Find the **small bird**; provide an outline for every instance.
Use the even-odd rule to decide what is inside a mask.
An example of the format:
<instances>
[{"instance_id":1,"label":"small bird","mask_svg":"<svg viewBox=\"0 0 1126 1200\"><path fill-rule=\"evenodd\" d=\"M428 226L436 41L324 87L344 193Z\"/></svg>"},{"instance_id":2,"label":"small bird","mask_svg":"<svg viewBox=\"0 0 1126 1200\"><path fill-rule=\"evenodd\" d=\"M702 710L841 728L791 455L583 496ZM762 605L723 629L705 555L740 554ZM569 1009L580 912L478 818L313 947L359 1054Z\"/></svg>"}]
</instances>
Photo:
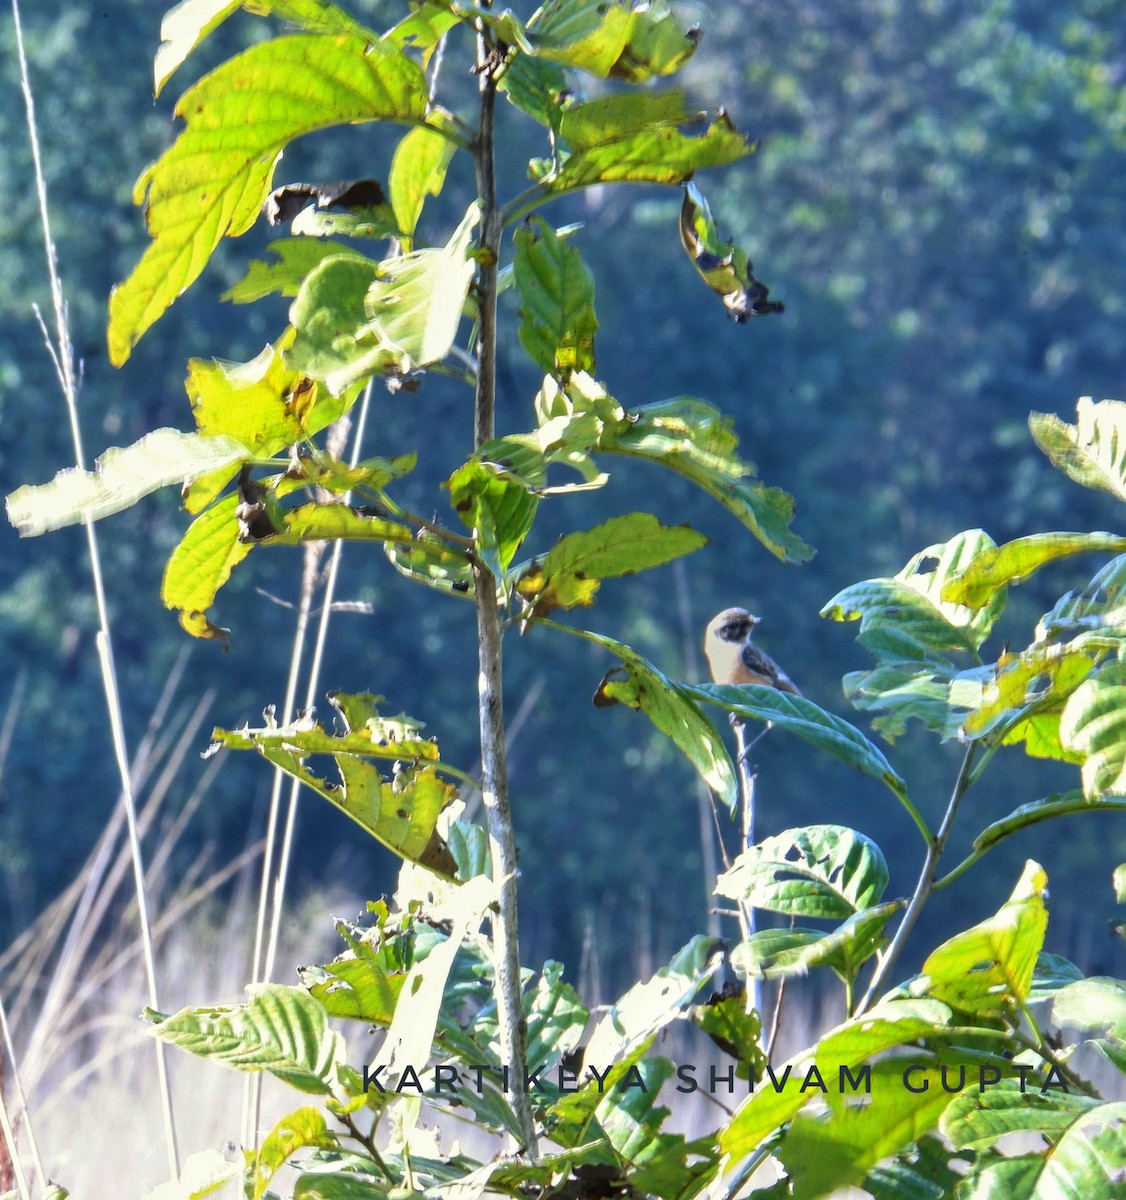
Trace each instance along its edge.
<instances>
[{"instance_id":1,"label":"small bird","mask_svg":"<svg viewBox=\"0 0 1126 1200\"><path fill-rule=\"evenodd\" d=\"M782 669L751 640L754 628L761 620L743 608L729 608L718 614L708 625L704 647L713 680L719 684L754 684L771 687L797 695L802 694Z\"/></svg>"}]
</instances>

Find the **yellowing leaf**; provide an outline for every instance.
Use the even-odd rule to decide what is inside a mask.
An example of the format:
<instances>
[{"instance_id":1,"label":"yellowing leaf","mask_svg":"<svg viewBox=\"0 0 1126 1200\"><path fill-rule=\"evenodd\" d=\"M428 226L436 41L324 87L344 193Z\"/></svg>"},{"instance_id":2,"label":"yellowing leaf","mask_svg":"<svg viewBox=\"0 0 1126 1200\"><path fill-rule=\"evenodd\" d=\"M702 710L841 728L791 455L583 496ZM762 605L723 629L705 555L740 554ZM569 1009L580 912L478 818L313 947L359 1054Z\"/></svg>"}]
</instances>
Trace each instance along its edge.
<instances>
[{"instance_id":1,"label":"yellowing leaf","mask_svg":"<svg viewBox=\"0 0 1126 1200\"><path fill-rule=\"evenodd\" d=\"M244 234L254 222L268 192L281 151L295 137L337 124L381 120L422 121L427 107L427 84L419 66L387 45L348 35L300 34L262 42L225 63L184 94L175 111L188 125L171 148L141 175L134 197L147 196L146 219L153 241L132 273L111 295L108 337L111 360L118 366L126 361L139 338L198 276L222 237ZM317 82L295 90L295 77Z\"/></svg>"},{"instance_id":2,"label":"yellowing leaf","mask_svg":"<svg viewBox=\"0 0 1126 1200\"><path fill-rule=\"evenodd\" d=\"M1001 1016L1026 1002L1047 925L1047 876L1039 864L1029 861L1011 897L994 916L948 940L929 955L921 970L928 979L928 994L955 1009L981 1017Z\"/></svg>"}]
</instances>

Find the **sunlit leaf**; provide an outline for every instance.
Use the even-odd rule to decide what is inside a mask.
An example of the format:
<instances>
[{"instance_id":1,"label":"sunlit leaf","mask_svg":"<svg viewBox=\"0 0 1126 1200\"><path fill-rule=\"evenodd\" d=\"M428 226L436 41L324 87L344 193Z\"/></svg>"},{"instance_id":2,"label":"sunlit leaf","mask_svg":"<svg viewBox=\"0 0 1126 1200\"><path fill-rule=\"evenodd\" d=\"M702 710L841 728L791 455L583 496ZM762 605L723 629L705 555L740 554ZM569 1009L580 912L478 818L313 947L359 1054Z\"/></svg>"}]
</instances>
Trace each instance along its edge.
<instances>
[{"instance_id":1,"label":"sunlit leaf","mask_svg":"<svg viewBox=\"0 0 1126 1200\"><path fill-rule=\"evenodd\" d=\"M689 257L706 284L722 297L724 305L737 322L746 322L750 317L783 312L782 303L768 300L769 289L754 277L753 266L744 250L721 239L706 198L694 182L685 183L685 194L680 217L681 241Z\"/></svg>"},{"instance_id":2,"label":"sunlit leaf","mask_svg":"<svg viewBox=\"0 0 1126 1200\"><path fill-rule=\"evenodd\" d=\"M436 827L441 811L456 797L456 790L441 778L432 764L439 756L435 744L417 737L417 727L399 720L389 721L378 714L373 697L338 694L331 697L346 726L344 734L332 735L309 716L283 728L269 723L264 729L214 730L215 742L236 749L252 749L330 802L397 855L452 878L457 867ZM330 784L311 771L305 761L309 756L332 754L340 775L340 785ZM366 759L372 758L394 761L398 766L390 782Z\"/></svg>"},{"instance_id":3,"label":"sunlit leaf","mask_svg":"<svg viewBox=\"0 0 1126 1200\"><path fill-rule=\"evenodd\" d=\"M262 1200L278 1172L298 1150L309 1147L332 1150L338 1146L338 1139L328 1128L322 1113L317 1108L303 1107L283 1117L261 1143L254 1158L253 1169L253 1189L249 1200Z\"/></svg>"},{"instance_id":4,"label":"sunlit leaf","mask_svg":"<svg viewBox=\"0 0 1126 1200\"><path fill-rule=\"evenodd\" d=\"M813 1068L821 1079L837 1081L843 1068L853 1072L876 1055L921 1039L941 1029L949 1019L949 1009L933 1000L887 1000L857 1019L850 1020L823 1035L813 1046L771 1070L773 1078L769 1086L760 1087L740 1107L719 1136L719 1150L734 1162L739 1162L812 1099L822 1094L816 1087L807 1085Z\"/></svg>"},{"instance_id":5,"label":"sunlit leaf","mask_svg":"<svg viewBox=\"0 0 1126 1200\"><path fill-rule=\"evenodd\" d=\"M388 177L390 202L404 240L404 249L410 250L412 238L426 198L440 194L448 166L456 148L452 118L442 110L436 108L428 116L426 125L409 130L396 148Z\"/></svg>"},{"instance_id":6,"label":"sunlit leaf","mask_svg":"<svg viewBox=\"0 0 1126 1200\"><path fill-rule=\"evenodd\" d=\"M545 615L557 607L570 608L592 604L601 580L630 574L658 566L696 550L707 543L707 537L686 526L665 526L651 514L642 512L609 519L590 530L567 534L540 560L535 560L519 577L515 588L533 607L537 614Z\"/></svg>"},{"instance_id":7,"label":"sunlit leaf","mask_svg":"<svg viewBox=\"0 0 1126 1200\"><path fill-rule=\"evenodd\" d=\"M290 359L294 366L325 383L334 394L372 373L401 374L444 358L454 341L474 267L469 253L480 208L474 202L448 243L442 248L413 251L378 264L344 257L327 258L308 275L289 313L297 335Z\"/></svg>"},{"instance_id":8,"label":"sunlit leaf","mask_svg":"<svg viewBox=\"0 0 1126 1200\"><path fill-rule=\"evenodd\" d=\"M1053 1001L1052 1019L1055 1023L1079 1029L1089 1033L1105 1030L1118 1041L1126 1043L1126 982L1108 977L1093 976L1072 983L1058 992Z\"/></svg>"},{"instance_id":9,"label":"sunlit leaf","mask_svg":"<svg viewBox=\"0 0 1126 1200\"><path fill-rule=\"evenodd\" d=\"M201 614L211 607L218 592L228 580L233 569L250 554L253 546L239 541L239 522L234 512L241 500L236 493L219 501L195 520L186 532L167 562L162 579L161 598L166 607L192 614Z\"/></svg>"},{"instance_id":10,"label":"sunlit leaf","mask_svg":"<svg viewBox=\"0 0 1126 1200\"><path fill-rule=\"evenodd\" d=\"M793 1180L793 1200L818 1200L851 1185L859 1185L877 1163L904 1149L934 1128L954 1097L939 1086L918 1094L902 1086L905 1059L892 1059L871 1064L871 1093L864 1096L863 1103L849 1102L850 1095L832 1086L825 1097L830 1110L827 1117L799 1111L777 1153Z\"/></svg>"},{"instance_id":11,"label":"sunlit leaf","mask_svg":"<svg viewBox=\"0 0 1126 1200\"><path fill-rule=\"evenodd\" d=\"M303 988L261 983L247 989L250 999L242 1005L210 1008L186 1008L171 1016L148 1011L155 1035L196 1055L245 1072L268 1071L302 1092L330 1094L335 1066L345 1061L343 1038L328 1028L326 1009Z\"/></svg>"},{"instance_id":12,"label":"sunlit leaf","mask_svg":"<svg viewBox=\"0 0 1126 1200\"><path fill-rule=\"evenodd\" d=\"M1011 835L1035 824L1060 817L1086 813L1126 811L1126 797L1107 797L1091 800L1076 790L1054 795L1019 806L1005 817L990 824L974 840L974 850L984 852Z\"/></svg>"},{"instance_id":13,"label":"sunlit leaf","mask_svg":"<svg viewBox=\"0 0 1126 1200\"><path fill-rule=\"evenodd\" d=\"M207 436L165 428L149 433L128 447L108 449L97 461L93 472L70 467L58 473L52 482L35 486L24 485L11 493L6 502L8 518L22 536L36 536L53 529L103 518L130 507L143 497L169 484L183 484L250 457L247 447L227 435Z\"/></svg>"},{"instance_id":14,"label":"sunlit leaf","mask_svg":"<svg viewBox=\"0 0 1126 1200\"><path fill-rule=\"evenodd\" d=\"M760 685L706 685L685 685L686 693L745 718L768 721L826 750L842 761L883 782L897 795L905 795L906 785L878 748L853 726L801 696Z\"/></svg>"},{"instance_id":15,"label":"sunlit leaf","mask_svg":"<svg viewBox=\"0 0 1126 1200\"><path fill-rule=\"evenodd\" d=\"M994 916L946 941L927 957L921 973L929 979L928 994L958 1010L981 1016L999 1016L1026 1002L1047 924L1046 896L1047 878L1042 868L1030 860L1010 898Z\"/></svg>"},{"instance_id":16,"label":"sunlit leaf","mask_svg":"<svg viewBox=\"0 0 1126 1200\"><path fill-rule=\"evenodd\" d=\"M677 71L693 53L700 38L696 29L686 30L662 0L639 6L595 0L554 0L540 8L524 30L528 49L534 54L602 78L614 78L637 84Z\"/></svg>"},{"instance_id":17,"label":"sunlit leaf","mask_svg":"<svg viewBox=\"0 0 1126 1200\"><path fill-rule=\"evenodd\" d=\"M502 465L476 457L457 469L447 481L451 502L459 516L476 537L478 552L495 576L503 576L531 529L540 500L522 479Z\"/></svg>"},{"instance_id":18,"label":"sunlit leaf","mask_svg":"<svg viewBox=\"0 0 1126 1200\"><path fill-rule=\"evenodd\" d=\"M1047 1150L1002 1159L986 1157L959 1188L959 1200L1039 1200L1048 1197L1082 1197L1086 1200L1115 1200L1121 1193L1121 1181L1126 1175L1126 1102L1099 1104L1076 1116L1063 1133Z\"/></svg>"},{"instance_id":19,"label":"sunlit leaf","mask_svg":"<svg viewBox=\"0 0 1126 1200\"><path fill-rule=\"evenodd\" d=\"M837 825L816 825L785 831L743 851L728 870L719 877L715 892L751 906L796 917L844 920L879 903L888 882L888 868L879 847L863 834Z\"/></svg>"},{"instance_id":20,"label":"sunlit leaf","mask_svg":"<svg viewBox=\"0 0 1126 1200\"><path fill-rule=\"evenodd\" d=\"M261 16L276 15L290 24L310 32L351 34L374 40L375 36L329 0L182 0L164 15L161 25L161 43L154 60L154 92L158 97L166 82L197 46L230 15L240 9Z\"/></svg>"},{"instance_id":21,"label":"sunlit leaf","mask_svg":"<svg viewBox=\"0 0 1126 1200\"><path fill-rule=\"evenodd\" d=\"M604 636L581 630L571 630L577 634L607 649L622 661L623 667L607 674L597 689L594 702L599 708L621 703L644 712L658 729L671 739L685 755L708 785L733 813L737 799L737 782L734 769L722 739L716 729L702 714L690 695L690 689L673 682L630 647Z\"/></svg>"},{"instance_id":22,"label":"sunlit leaf","mask_svg":"<svg viewBox=\"0 0 1126 1200\"><path fill-rule=\"evenodd\" d=\"M596 1065L602 1071L605 1065L618 1062L668 1025L690 1005L703 985L722 964L722 947L716 939L696 936L650 978L634 985L602 1015L592 1031L584 1052L584 1063Z\"/></svg>"},{"instance_id":23,"label":"sunlit leaf","mask_svg":"<svg viewBox=\"0 0 1126 1200\"><path fill-rule=\"evenodd\" d=\"M134 194L138 201L147 196L146 219L153 241L128 279L113 289L108 334L111 361L121 366L141 336L198 276L222 238L244 234L253 224L270 187L280 153L293 138L333 125L377 120L422 121L427 109L427 84L419 65L386 45L357 35L301 34L277 38L255 45L216 69L183 95L175 111L187 125L172 147L143 173ZM317 79L316 87L293 88L293 79Z\"/></svg>"},{"instance_id":24,"label":"sunlit leaf","mask_svg":"<svg viewBox=\"0 0 1126 1200\"><path fill-rule=\"evenodd\" d=\"M1093 533L1047 533L1021 538L998 547L991 547L979 553L964 570L947 581L940 592L944 600L974 608L984 606L998 590L1008 584L1022 581L1046 564L1068 556L1092 552L1120 552L1126 549L1126 537L1097 532Z\"/></svg>"},{"instance_id":25,"label":"sunlit leaf","mask_svg":"<svg viewBox=\"0 0 1126 1200\"><path fill-rule=\"evenodd\" d=\"M1065 747L1084 756L1082 772L1084 794L1090 798L1126 793L1126 663L1116 662L1104 666L1075 689L1063 710L1060 722L1060 736Z\"/></svg>"},{"instance_id":26,"label":"sunlit leaf","mask_svg":"<svg viewBox=\"0 0 1126 1200\"><path fill-rule=\"evenodd\" d=\"M722 112L709 120L709 115L689 112L680 93L637 93L604 97L573 106L562 114L559 133L571 151L557 170L553 170L542 180L547 191L557 193L598 183L622 181L680 184L705 167L727 165L749 154L754 148ZM683 129L701 130L686 134Z\"/></svg>"},{"instance_id":27,"label":"sunlit leaf","mask_svg":"<svg viewBox=\"0 0 1126 1200\"><path fill-rule=\"evenodd\" d=\"M242 1154L229 1157L216 1148L192 1153L182 1165L178 1179L161 1184L146 1193L145 1200L201 1200L241 1180L243 1176ZM66 1200L67 1192L53 1188L48 1190L43 1200ZM8 1193L14 1197L20 1193Z\"/></svg>"},{"instance_id":28,"label":"sunlit leaf","mask_svg":"<svg viewBox=\"0 0 1126 1200\"><path fill-rule=\"evenodd\" d=\"M514 279L521 300L519 337L525 350L539 369L546 373L594 370L594 335L599 325L594 310L594 278L575 248L541 218L535 217L515 233Z\"/></svg>"},{"instance_id":29,"label":"sunlit leaf","mask_svg":"<svg viewBox=\"0 0 1126 1200\"><path fill-rule=\"evenodd\" d=\"M732 420L705 402L688 396L640 407L625 424L608 424L597 448L639 458L670 468L689 479L728 510L774 554L785 561L803 562L813 556L813 550L788 528L794 512L793 498L782 490L768 487L754 478L754 467L737 455L738 439L734 433Z\"/></svg>"},{"instance_id":30,"label":"sunlit leaf","mask_svg":"<svg viewBox=\"0 0 1126 1200\"><path fill-rule=\"evenodd\" d=\"M818 966L829 966L843 978L854 978L861 967L885 942L883 931L891 917L904 906L904 901L893 901L860 910L831 932L795 927L760 930L741 942L732 952L732 966L744 976L775 979L804 974Z\"/></svg>"},{"instance_id":31,"label":"sunlit leaf","mask_svg":"<svg viewBox=\"0 0 1126 1200\"><path fill-rule=\"evenodd\" d=\"M362 253L336 242L306 237L292 237L275 240L267 245L267 253L277 260L252 260L243 279L222 294L221 299L239 303L250 303L273 294L294 298L308 274L325 259L331 257L345 257L357 262L370 262Z\"/></svg>"},{"instance_id":32,"label":"sunlit leaf","mask_svg":"<svg viewBox=\"0 0 1126 1200\"><path fill-rule=\"evenodd\" d=\"M332 540L348 540L409 543L414 539L412 530L398 522L342 504L309 503L284 512L282 529L277 533L259 540L268 545L298 545L313 541Z\"/></svg>"},{"instance_id":33,"label":"sunlit leaf","mask_svg":"<svg viewBox=\"0 0 1126 1200\"><path fill-rule=\"evenodd\" d=\"M473 568L465 551L454 549L446 540L428 533L417 536L408 544L386 542L384 548L389 560L396 570L408 578L445 593L472 599L474 592Z\"/></svg>"},{"instance_id":34,"label":"sunlit leaf","mask_svg":"<svg viewBox=\"0 0 1126 1200\"><path fill-rule=\"evenodd\" d=\"M1055 465L1076 482L1086 487L1107 491L1121 500L1126 500L1126 403L1108 400L1096 403L1089 396L1078 399L1076 426L1068 425L1052 414L1033 413L1028 420L1034 439Z\"/></svg>"}]
</instances>

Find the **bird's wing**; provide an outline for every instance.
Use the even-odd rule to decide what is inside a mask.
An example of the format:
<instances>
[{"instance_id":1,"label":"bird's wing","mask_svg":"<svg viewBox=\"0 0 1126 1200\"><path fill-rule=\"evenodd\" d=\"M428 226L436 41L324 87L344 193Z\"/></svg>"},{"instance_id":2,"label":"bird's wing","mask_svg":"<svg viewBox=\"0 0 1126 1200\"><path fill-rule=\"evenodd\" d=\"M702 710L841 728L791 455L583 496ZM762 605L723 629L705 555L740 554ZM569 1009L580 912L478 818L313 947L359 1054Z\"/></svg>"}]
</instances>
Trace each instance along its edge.
<instances>
[{"instance_id":1,"label":"bird's wing","mask_svg":"<svg viewBox=\"0 0 1126 1200\"><path fill-rule=\"evenodd\" d=\"M749 672L763 677L764 681L775 688L795 694L800 694L790 679L767 654L762 651L749 640L742 648L741 656L742 664Z\"/></svg>"}]
</instances>

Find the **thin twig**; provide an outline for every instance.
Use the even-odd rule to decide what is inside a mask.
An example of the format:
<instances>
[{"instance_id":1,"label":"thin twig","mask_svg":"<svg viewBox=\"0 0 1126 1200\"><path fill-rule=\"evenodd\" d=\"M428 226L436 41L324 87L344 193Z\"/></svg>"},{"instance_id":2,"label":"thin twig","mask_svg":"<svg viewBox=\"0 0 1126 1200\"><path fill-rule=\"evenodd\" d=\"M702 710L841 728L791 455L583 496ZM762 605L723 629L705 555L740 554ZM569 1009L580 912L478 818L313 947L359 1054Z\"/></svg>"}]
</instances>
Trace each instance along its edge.
<instances>
[{"instance_id":1,"label":"thin twig","mask_svg":"<svg viewBox=\"0 0 1126 1200\"><path fill-rule=\"evenodd\" d=\"M144 863L137 829L136 812L125 743L121 704L113 665L112 640L99 551L94 526L88 519L85 527L99 623L98 650L116 760L121 780L121 796L129 837L150 1007L159 1008L155 965L145 889ZM52 356L58 371L69 418L76 466L86 468L77 407L77 375L73 345L68 331L67 310L59 269L56 245L51 232L48 201L18 1L12 0L18 57L45 252L55 321L55 336ZM174 1117L163 1043L154 1041L169 1163L173 1178L179 1177L179 1158Z\"/></svg>"},{"instance_id":2,"label":"thin twig","mask_svg":"<svg viewBox=\"0 0 1126 1200\"><path fill-rule=\"evenodd\" d=\"M971 742L967 748L942 821L938 830L930 841L917 884L892 941L880 959L870 984L857 1010L857 1016L868 1010L874 1002L887 980L923 907L934 889L934 883L938 865L960 804L970 784L972 767L977 743Z\"/></svg>"}]
</instances>

